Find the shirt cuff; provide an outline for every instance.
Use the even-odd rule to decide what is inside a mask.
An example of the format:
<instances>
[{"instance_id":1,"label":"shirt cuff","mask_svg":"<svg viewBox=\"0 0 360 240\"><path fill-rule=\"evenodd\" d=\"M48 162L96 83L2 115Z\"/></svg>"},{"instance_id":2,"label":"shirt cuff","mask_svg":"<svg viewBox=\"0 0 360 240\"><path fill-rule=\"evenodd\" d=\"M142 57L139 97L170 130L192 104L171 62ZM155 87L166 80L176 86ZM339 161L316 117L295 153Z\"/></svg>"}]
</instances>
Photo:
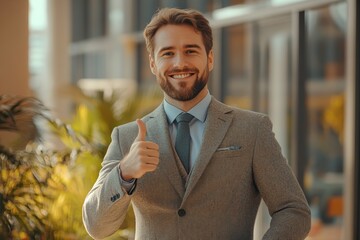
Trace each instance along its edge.
<instances>
[{"instance_id":1,"label":"shirt cuff","mask_svg":"<svg viewBox=\"0 0 360 240\"><path fill-rule=\"evenodd\" d=\"M129 181L124 180L121 175L121 171L120 166L117 167L118 171L120 182L121 185L128 194L131 195L134 191L136 187L136 182L137 182L136 180L138 179L132 179Z\"/></svg>"}]
</instances>

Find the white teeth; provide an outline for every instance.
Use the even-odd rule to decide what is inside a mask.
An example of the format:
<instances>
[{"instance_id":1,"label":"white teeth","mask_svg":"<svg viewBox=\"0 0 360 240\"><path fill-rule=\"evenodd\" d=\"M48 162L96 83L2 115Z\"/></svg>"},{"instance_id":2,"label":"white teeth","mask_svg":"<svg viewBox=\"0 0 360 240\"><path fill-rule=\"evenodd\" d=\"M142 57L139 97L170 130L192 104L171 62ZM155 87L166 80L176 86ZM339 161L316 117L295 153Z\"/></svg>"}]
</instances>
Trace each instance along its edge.
<instances>
[{"instance_id":1,"label":"white teeth","mask_svg":"<svg viewBox=\"0 0 360 240\"><path fill-rule=\"evenodd\" d=\"M179 74L173 75L173 78L178 79L180 79L185 78L190 76L192 74L187 73L185 74Z\"/></svg>"}]
</instances>

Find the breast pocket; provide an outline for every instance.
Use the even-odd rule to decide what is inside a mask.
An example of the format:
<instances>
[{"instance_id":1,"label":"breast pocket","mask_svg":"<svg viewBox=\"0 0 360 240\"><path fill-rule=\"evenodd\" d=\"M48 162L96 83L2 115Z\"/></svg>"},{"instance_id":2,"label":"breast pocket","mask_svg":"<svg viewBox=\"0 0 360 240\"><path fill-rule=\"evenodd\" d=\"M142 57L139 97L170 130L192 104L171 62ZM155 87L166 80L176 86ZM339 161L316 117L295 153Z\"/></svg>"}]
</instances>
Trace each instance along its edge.
<instances>
[{"instance_id":1,"label":"breast pocket","mask_svg":"<svg viewBox=\"0 0 360 240\"><path fill-rule=\"evenodd\" d=\"M228 150L222 150L223 147L219 147L221 151L216 151L213 155L212 159L211 160L211 166L215 169L221 170L223 172L231 172L233 171L238 173L244 171L251 171L252 165L252 155L253 151L246 147L242 146L240 149Z\"/></svg>"},{"instance_id":2,"label":"breast pocket","mask_svg":"<svg viewBox=\"0 0 360 240\"><path fill-rule=\"evenodd\" d=\"M244 153L246 149L242 149L244 148L240 146L230 146L228 147L219 147L214 154L213 158L232 158L241 157Z\"/></svg>"}]
</instances>

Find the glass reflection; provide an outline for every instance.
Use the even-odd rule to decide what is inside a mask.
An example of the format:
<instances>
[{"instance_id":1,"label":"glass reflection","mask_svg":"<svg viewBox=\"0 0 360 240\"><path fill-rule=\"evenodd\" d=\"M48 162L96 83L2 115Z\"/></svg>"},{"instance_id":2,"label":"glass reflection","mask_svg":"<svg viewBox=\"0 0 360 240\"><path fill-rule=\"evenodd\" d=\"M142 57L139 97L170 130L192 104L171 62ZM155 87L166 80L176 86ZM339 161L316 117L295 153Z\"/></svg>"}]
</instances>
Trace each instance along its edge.
<instances>
[{"instance_id":1,"label":"glass reflection","mask_svg":"<svg viewBox=\"0 0 360 240\"><path fill-rule=\"evenodd\" d=\"M222 77L224 93L224 102L228 104L246 109L251 109L251 94L250 65L249 55L251 51L248 39L248 25L236 25L224 29L222 34L222 54L221 59Z\"/></svg>"},{"instance_id":2,"label":"glass reflection","mask_svg":"<svg viewBox=\"0 0 360 240\"><path fill-rule=\"evenodd\" d=\"M306 101L307 107L308 137L307 137L308 155L304 186L312 210L313 224L310 234L311 239L340 239L343 219L343 191L344 187L343 162L344 105L345 65L345 42L346 31L344 23L346 19L342 12L347 9L341 4L310 11L306 13L307 35L307 76L306 85L307 97Z\"/></svg>"}]
</instances>

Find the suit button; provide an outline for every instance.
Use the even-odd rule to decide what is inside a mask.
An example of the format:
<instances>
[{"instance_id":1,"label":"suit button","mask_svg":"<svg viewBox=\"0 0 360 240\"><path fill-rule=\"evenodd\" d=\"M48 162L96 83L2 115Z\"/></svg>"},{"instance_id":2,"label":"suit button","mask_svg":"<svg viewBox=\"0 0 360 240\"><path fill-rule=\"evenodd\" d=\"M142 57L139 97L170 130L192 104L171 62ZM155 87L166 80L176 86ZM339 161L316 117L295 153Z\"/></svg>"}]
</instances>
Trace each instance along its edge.
<instances>
[{"instance_id":1,"label":"suit button","mask_svg":"<svg viewBox=\"0 0 360 240\"><path fill-rule=\"evenodd\" d=\"M185 216L186 215L186 211L183 209L179 209L178 211L178 215L181 217Z\"/></svg>"}]
</instances>

